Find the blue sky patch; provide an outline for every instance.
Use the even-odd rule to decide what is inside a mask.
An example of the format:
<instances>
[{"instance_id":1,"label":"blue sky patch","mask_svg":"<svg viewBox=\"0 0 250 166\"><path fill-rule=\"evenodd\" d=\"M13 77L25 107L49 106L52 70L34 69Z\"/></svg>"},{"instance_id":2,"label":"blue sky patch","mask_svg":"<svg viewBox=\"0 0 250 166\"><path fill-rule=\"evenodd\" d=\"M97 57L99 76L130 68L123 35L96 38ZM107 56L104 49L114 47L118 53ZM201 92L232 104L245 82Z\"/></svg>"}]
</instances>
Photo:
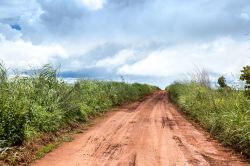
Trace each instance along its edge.
<instances>
[{"instance_id":1,"label":"blue sky patch","mask_svg":"<svg viewBox=\"0 0 250 166\"><path fill-rule=\"evenodd\" d=\"M14 29L20 31L22 30L21 26L18 24L14 24L10 25L12 29Z\"/></svg>"}]
</instances>

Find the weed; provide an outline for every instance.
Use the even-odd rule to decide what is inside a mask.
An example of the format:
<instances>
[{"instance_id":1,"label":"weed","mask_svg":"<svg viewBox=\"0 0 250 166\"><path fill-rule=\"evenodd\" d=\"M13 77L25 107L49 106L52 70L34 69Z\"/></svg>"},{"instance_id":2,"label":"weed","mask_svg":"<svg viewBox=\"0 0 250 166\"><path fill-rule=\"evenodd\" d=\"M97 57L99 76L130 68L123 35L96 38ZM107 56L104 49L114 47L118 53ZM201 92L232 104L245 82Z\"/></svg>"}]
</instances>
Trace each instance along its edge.
<instances>
[{"instance_id":1,"label":"weed","mask_svg":"<svg viewBox=\"0 0 250 166\"><path fill-rule=\"evenodd\" d=\"M87 122L89 118L102 114L107 111L110 107L123 104L123 103L136 100L153 92L157 88L155 87L139 83L132 84L121 82L106 81L86 80L79 80L74 84L69 84L60 79L57 78L57 69L55 69L50 65L45 65L42 69L34 71L30 76L16 76L13 78L8 78L6 70L2 64L0 64L0 141L0 148L9 147L22 144L23 140L28 140L47 132L56 132L61 128L69 126L77 122ZM53 148L53 144L41 150L38 156L48 151ZM65 138L65 140L70 140L69 138Z\"/></svg>"},{"instance_id":2,"label":"weed","mask_svg":"<svg viewBox=\"0 0 250 166\"><path fill-rule=\"evenodd\" d=\"M171 99L181 107L184 112L198 122L224 144L230 146L239 151L250 156L250 103L248 98L244 95L244 91L237 90L231 89L221 89L215 90L201 85L196 83L174 83L167 88L170 94Z\"/></svg>"}]
</instances>

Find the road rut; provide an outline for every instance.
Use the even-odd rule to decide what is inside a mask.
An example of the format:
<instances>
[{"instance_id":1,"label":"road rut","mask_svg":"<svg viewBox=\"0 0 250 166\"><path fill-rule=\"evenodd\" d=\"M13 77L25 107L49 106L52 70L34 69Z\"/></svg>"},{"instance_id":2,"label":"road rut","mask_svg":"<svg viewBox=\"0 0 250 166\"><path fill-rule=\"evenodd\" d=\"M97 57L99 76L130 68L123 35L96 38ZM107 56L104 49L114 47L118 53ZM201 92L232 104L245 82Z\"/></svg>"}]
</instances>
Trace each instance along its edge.
<instances>
[{"instance_id":1,"label":"road rut","mask_svg":"<svg viewBox=\"0 0 250 166\"><path fill-rule=\"evenodd\" d=\"M101 122L88 130L84 133L77 135L72 142L66 143L31 165L38 166L109 166L136 166L174 166L195 165L193 166L226 165L250 165L240 156L235 155L232 151L223 147L216 141L211 138L208 134L185 118L182 113L178 112L175 106L171 104L168 98L167 93L163 91L159 91L151 96L146 97L143 101L139 101L121 108L116 112L111 114Z\"/></svg>"}]
</instances>

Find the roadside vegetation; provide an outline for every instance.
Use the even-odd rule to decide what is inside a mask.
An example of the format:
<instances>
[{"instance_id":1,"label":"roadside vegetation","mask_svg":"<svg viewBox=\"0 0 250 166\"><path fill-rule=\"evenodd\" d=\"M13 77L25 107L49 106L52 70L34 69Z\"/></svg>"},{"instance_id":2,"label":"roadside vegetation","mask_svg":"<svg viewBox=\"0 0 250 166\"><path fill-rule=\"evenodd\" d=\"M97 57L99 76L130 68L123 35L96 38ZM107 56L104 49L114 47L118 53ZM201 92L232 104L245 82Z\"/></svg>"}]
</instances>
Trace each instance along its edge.
<instances>
[{"instance_id":1,"label":"roadside vegetation","mask_svg":"<svg viewBox=\"0 0 250 166\"><path fill-rule=\"evenodd\" d=\"M218 79L218 84L221 86L217 88L211 88L209 84L209 78L207 72L200 72L196 73L196 77L192 81L180 82L176 82L166 88L170 95L171 100L175 102L186 114L199 123L225 145L232 147L236 150L249 156L250 156L250 104L249 97L250 71L250 67L248 66L241 71L241 75L240 79L245 82L245 88L240 89L233 88L228 86L224 77L223 76Z\"/></svg>"},{"instance_id":2,"label":"roadside vegetation","mask_svg":"<svg viewBox=\"0 0 250 166\"><path fill-rule=\"evenodd\" d=\"M155 91L157 87L135 83L131 84L123 82L104 81L80 80L73 84L69 84L65 82L57 77L58 72L50 65L45 65L42 69L34 71L28 76L22 76L8 77L7 72L3 65L0 64L0 151L12 146L21 145L23 141L38 137L44 133L55 132L64 127L75 123L86 122L92 117L102 114L112 107L136 100Z\"/></svg>"}]
</instances>

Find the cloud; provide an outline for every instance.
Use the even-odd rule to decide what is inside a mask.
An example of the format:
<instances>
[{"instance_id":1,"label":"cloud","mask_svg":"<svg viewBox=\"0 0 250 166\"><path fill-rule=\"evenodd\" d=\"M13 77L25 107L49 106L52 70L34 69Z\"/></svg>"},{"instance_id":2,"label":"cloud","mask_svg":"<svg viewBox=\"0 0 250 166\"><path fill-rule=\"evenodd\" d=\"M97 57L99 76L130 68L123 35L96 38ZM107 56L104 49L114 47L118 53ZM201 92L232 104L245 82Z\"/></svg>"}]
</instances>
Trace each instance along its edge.
<instances>
[{"instance_id":1,"label":"cloud","mask_svg":"<svg viewBox=\"0 0 250 166\"><path fill-rule=\"evenodd\" d=\"M126 76L128 80L135 80L160 83L175 79L184 73L190 72L197 66L201 68L208 68L215 72L226 73L236 72L250 60L247 58L249 42L245 41L248 37L243 35L249 32L250 23L249 19L250 4L249 0L203 0L199 1L193 0L188 1L178 0L173 1L159 0L10 0L0 0L0 57L10 68L26 68L26 64L33 65L39 65L50 62L61 65L61 69L65 77L85 75L101 78L115 78L121 74ZM12 29L10 25L19 25L21 30Z\"/></svg>"},{"instance_id":2,"label":"cloud","mask_svg":"<svg viewBox=\"0 0 250 166\"><path fill-rule=\"evenodd\" d=\"M40 16L40 20L49 28L56 30L60 30L60 29L64 30L64 26L66 26L67 22L72 23L73 21L81 18L84 12L84 7L82 4L82 2L79 2L75 0L70 1L70 3L66 3L69 1L65 0L38 0L38 2L40 5L43 12L42 12Z\"/></svg>"},{"instance_id":3,"label":"cloud","mask_svg":"<svg viewBox=\"0 0 250 166\"><path fill-rule=\"evenodd\" d=\"M30 13L36 13L39 7L35 0L1 0L0 3L0 11L1 15L0 16L0 20L5 22L6 21L14 21L14 22L19 20L21 16Z\"/></svg>"},{"instance_id":4,"label":"cloud","mask_svg":"<svg viewBox=\"0 0 250 166\"><path fill-rule=\"evenodd\" d=\"M250 19L248 14L244 12L245 13L241 13L240 16L240 17L246 21L250 21L248 20Z\"/></svg>"},{"instance_id":5,"label":"cloud","mask_svg":"<svg viewBox=\"0 0 250 166\"><path fill-rule=\"evenodd\" d=\"M6 24L2 24L0 21L0 34L3 38L3 35L5 39L8 40L14 40L20 38L22 35L20 32L15 29L12 28L11 25Z\"/></svg>"},{"instance_id":6,"label":"cloud","mask_svg":"<svg viewBox=\"0 0 250 166\"><path fill-rule=\"evenodd\" d=\"M164 77L171 77L176 76L175 78L186 74L191 73L197 68L203 69L203 68L215 73L227 74L234 73L239 73L239 72L243 65L247 65L249 62L249 48L250 42L239 42L235 41L230 38L223 38L210 42L191 44L179 45L174 47L170 47L165 49L161 51L152 51L146 58L139 61L133 64L129 65L124 65L118 70L118 74L127 75L147 76Z\"/></svg>"},{"instance_id":7,"label":"cloud","mask_svg":"<svg viewBox=\"0 0 250 166\"><path fill-rule=\"evenodd\" d=\"M89 8L95 10L102 9L105 2L104 0L80 0L83 1L84 5L85 5Z\"/></svg>"},{"instance_id":8,"label":"cloud","mask_svg":"<svg viewBox=\"0 0 250 166\"><path fill-rule=\"evenodd\" d=\"M56 64L56 59L60 57L63 58L67 58L67 54L65 50L59 45L55 44L56 45L34 45L30 42L26 42L20 39L13 41L7 40L2 36L1 35L0 46L0 60L3 61L6 67L12 69L27 70L31 68L29 67L40 67L47 63L52 63Z\"/></svg>"},{"instance_id":9,"label":"cloud","mask_svg":"<svg viewBox=\"0 0 250 166\"><path fill-rule=\"evenodd\" d=\"M47 41L60 42L67 40L71 42L82 38L91 40L111 42L119 40L130 42L149 40L153 41L162 40L175 43L206 40L213 40L218 37L229 35L236 37L240 36L249 29L250 23L246 19L250 9L250 4L248 0L241 0L237 1L231 0L213 1L185 1L179 0L175 1L155 0L138 0L134 1L130 0L62 0L33 0L29 2L32 7L25 7L28 0L23 0L17 1L15 0L11 3L6 1L4 6L0 8L4 11L10 7L12 12L6 12L5 19L16 19L21 21L23 29L24 37L35 42L43 42ZM19 8L24 9L19 13Z\"/></svg>"},{"instance_id":10,"label":"cloud","mask_svg":"<svg viewBox=\"0 0 250 166\"><path fill-rule=\"evenodd\" d=\"M105 58L106 59L102 59L98 61L97 60L96 67L106 67L110 68L118 66L123 64L131 60L135 59L135 55L133 50L122 50L115 55L116 56Z\"/></svg>"}]
</instances>

